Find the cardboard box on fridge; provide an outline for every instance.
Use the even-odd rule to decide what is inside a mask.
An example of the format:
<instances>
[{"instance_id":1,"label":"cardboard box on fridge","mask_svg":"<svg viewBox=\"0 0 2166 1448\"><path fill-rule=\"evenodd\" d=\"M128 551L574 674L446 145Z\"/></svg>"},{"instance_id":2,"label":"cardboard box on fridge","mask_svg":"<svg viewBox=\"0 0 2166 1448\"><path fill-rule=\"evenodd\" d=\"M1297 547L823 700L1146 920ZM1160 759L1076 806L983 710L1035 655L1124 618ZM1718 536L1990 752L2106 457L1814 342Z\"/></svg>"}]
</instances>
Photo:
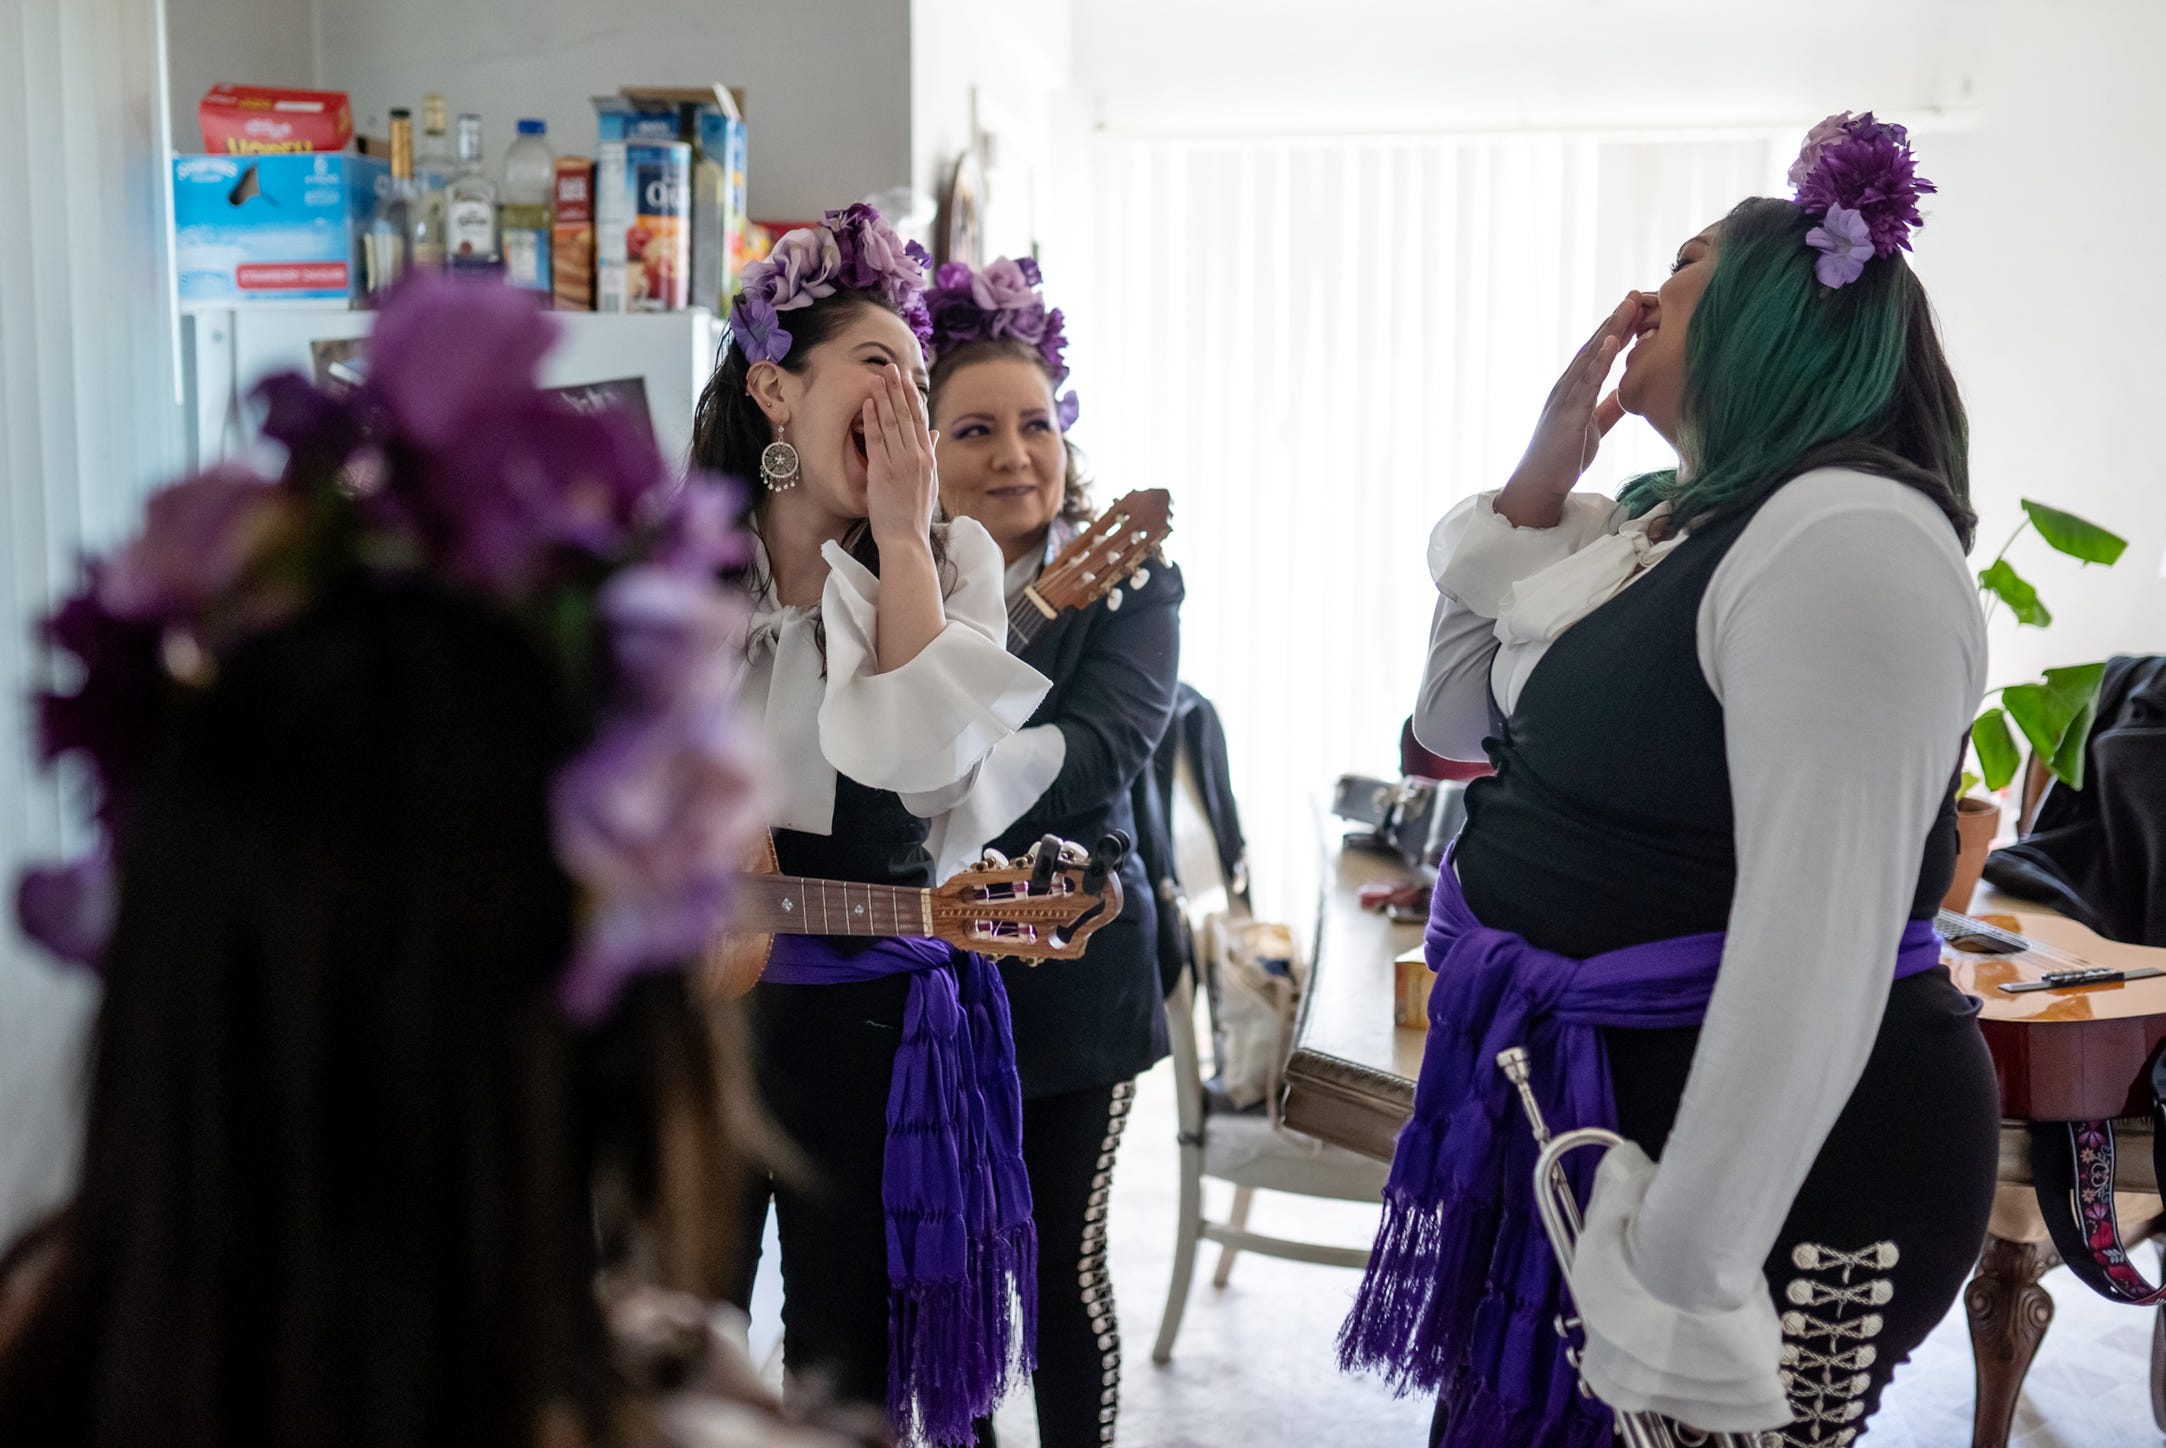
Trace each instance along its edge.
<instances>
[{"instance_id":1,"label":"cardboard box on fridge","mask_svg":"<svg viewBox=\"0 0 2166 1448\"><path fill-rule=\"evenodd\" d=\"M222 83L213 87L199 103L199 122L203 131L206 153L267 154L341 151L353 134L350 100L346 92L303 90Z\"/></svg>"},{"instance_id":2,"label":"cardboard box on fridge","mask_svg":"<svg viewBox=\"0 0 2166 1448\"><path fill-rule=\"evenodd\" d=\"M177 284L182 308L349 303L366 288L360 256L361 238L388 170L383 161L348 153L306 153L250 156L184 155L173 158Z\"/></svg>"},{"instance_id":3,"label":"cardboard box on fridge","mask_svg":"<svg viewBox=\"0 0 2166 1448\"><path fill-rule=\"evenodd\" d=\"M690 88L626 87L616 96L595 98L601 148L597 165L610 165L612 146L680 142L691 146L686 222L689 229L689 303L724 312L746 257L749 223L745 187L747 135L739 98L722 86ZM609 266L615 246L612 234L598 236L601 266Z\"/></svg>"}]
</instances>

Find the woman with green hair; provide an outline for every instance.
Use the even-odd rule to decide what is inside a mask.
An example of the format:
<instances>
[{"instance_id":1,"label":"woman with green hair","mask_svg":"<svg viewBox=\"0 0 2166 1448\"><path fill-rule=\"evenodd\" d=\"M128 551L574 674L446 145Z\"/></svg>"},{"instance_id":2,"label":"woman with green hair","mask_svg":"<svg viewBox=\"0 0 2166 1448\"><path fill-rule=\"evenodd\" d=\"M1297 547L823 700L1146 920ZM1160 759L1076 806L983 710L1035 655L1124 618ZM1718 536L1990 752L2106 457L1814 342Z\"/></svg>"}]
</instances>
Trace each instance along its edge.
<instances>
[{"instance_id":1,"label":"woman with green hair","mask_svg":"<svg viewBox=\"0 0 2166 1448\"><path fill-rule=\"evenodd\" d=\"M1794 199L1750 199L1685 243L1659 291L1630 294L1590 337L1553 389L1527 453L1504 488L1453 508L1429 545L1440 596L1415 731L1432 752L1495 764L1467 793L1468 823L1440 877L1426 942L1438 979L1414 1117L1399 1141L1371 1268L1341 1341L1343 1360L1439 1395L1434 1443L1594 1445L1608 1441L1613 1409L1781 1443L1845 1445L1865 1428L1892 1373L1953 1303L1987 1223L1995 1166L1998 1097L1974 1009L1941 966L1932 921L1957 853L1952 802L1964 731L1984 686L1985 637L1970 578L1965 419L1922 286L1904 258L1922 192L1903 128L1845 114L1816 127L1791 175ZM1495 1058L1525 1048L1535 1097L1552 1127L1606 1126L1625 1138L1595 1166L1582 1151L1566 1164L1587 1219L1574 1264L1562 1272L1532 1213L1534 1149ZM1623 412L1641 415L1678 451L1678 467L1632 480L1616 501L1573 489ZM1602 386L1628 348L1617 390Z\"/></svg>"}]
</instances>

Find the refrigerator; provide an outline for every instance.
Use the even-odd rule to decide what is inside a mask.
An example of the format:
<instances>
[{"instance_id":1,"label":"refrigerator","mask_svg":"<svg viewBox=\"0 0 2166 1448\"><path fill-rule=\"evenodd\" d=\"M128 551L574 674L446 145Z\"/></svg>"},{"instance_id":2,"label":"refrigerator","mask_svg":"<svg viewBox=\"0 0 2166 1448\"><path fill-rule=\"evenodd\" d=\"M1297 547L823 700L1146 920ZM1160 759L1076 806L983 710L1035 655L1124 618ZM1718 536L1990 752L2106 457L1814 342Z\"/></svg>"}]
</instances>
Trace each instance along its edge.
<instances>
[{"instance_id":1,"label":"refrigerator","mask_svg":"<svg viewBox=\"0 0 2166 1448\"><path fill-rule=\"evenodd\" d=\"M320 378L319 367L337 367L341 344L365 338L376 314L327 305L323 308L265 307L191 311L183 317L182 351L188 459L193 471L221 461L250 461L268 470L279 466L280 450L260 436L261 409L248 398L257 380L288 369ZM597 387L639 380L658 447L673 464L686 459L696 402L715 365L725 328L705 308L665 313L557 312L561 340L543 362L540 383L546 387Z\"/></svg>"}]
</instances>

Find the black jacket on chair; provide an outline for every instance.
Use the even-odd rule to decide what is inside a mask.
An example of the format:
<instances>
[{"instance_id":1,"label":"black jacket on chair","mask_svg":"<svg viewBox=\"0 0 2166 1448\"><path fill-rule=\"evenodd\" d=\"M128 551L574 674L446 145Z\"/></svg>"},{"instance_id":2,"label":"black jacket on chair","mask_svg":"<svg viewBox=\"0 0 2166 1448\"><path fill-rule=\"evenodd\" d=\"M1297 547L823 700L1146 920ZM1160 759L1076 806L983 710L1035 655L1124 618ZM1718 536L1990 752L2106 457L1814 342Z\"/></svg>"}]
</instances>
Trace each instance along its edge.
<instances>
[{"instance_id":1,"label":"black jacket on chair","mask_svg":"<svg viewBox=\"0 0 2166 1448\"><path fill-rule=\"evenodd\" d=\"M2055 782L2041 802L2030 832L2018 843L1988 855L1984 877L1995 886L2017 896L2046 903L2111 940L2154 947L2166 946L2166 656L2124 657L2109 660L2101 687L2095 726L2086 747L2085 787L2078 792Z\"/></svg>"},{"instance_id":2,"label":"black jacket on chair","mask_svg":"<svg viewBox=\"0 0 2166 1448\"><path fill-rule=\"evenodd\" d=\"M1161 989L1170 996L1182 973L1193 964L1195 947L1183 906L1187 888L1175 868L1171 829L1177 759L1186 752L1221 870L1235 905L1249 906L1244 837L1232 791L1226 738L1214 704L1188 683L1180 684L1172 721L1149 769L1138 778L1133 790L1137 850L1152 883L1159 908L1158 953Z\"/></svg>"},{"instance_id":3,"label":"black jacket on chair","mask_svg":"<svg viewBox=\"0 0 2166 1448\"><path fill-rule=\"evenodd\" d=\"M1177 567L1153 564L1142 590L1122 589L1118 610L1101 601L1051 620L1020 656L1053 684L1026 727L1053 724L1064 736L1066 753L1059 775L1033 808L992 844L1012 857L1049 833L1091 848L1112 829L1137 835L1130 790L1150 764L1174 711L1179 665L1179 607L1185 592ZM1035 1098L1127 1081L1166 1055L1169 1048L1157 957L1158 911L1141 857L1132 849L1120 871L1126 898L1122 916L1093 935L1082 959L1031 966L1003 961L1023 1096Z\"/></svg>"}]
</instances>

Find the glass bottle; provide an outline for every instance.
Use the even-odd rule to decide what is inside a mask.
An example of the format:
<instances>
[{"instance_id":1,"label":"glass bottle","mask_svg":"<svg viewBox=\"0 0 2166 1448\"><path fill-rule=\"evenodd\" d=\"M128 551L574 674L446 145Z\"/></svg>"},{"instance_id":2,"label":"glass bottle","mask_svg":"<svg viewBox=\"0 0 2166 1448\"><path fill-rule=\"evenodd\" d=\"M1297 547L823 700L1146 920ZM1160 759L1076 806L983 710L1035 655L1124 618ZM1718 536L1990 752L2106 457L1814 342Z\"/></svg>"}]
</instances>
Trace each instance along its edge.
<instances>
[{"instance_id":1,"label":"glass bottle","mask_svg":"<svg viewBox=\"0 0 2166 1448\"><path fill-rule=\"evenodd\" d=\"M413 171L413 133L409 110L390 110L391 171L382 185L364 237L365 287L372 301L390 289L411 265L414 214L418 197Z\"/></svg>"},{"instance_id":2,"label":"glass bottle","mask_svg":"<svg viewBox=\"0 0 2166 1448\"><path fill-rule=\"evenodd\" d=\"M451 264L456 267L487 267L499 262L501 249L496 186L483 167L482 118L469 112L457 117L458 169L446 192L446 238Z\"/></svg>"},{"instance_id":3,"label":"glass bottle","mask_svg":"<svg viewBox=\"0 0 2166 1448\"><path fill-rule=\"evenodd\" d=\"M442 93L429 93L423 97L423 129L416 145L414 169L421 200L414 221L412 260L414 266L438 271L444 266L448 248L446 238L446 189L456 173L457 163L447 131L447 103Z\"/></svg>"}]
</instances>

